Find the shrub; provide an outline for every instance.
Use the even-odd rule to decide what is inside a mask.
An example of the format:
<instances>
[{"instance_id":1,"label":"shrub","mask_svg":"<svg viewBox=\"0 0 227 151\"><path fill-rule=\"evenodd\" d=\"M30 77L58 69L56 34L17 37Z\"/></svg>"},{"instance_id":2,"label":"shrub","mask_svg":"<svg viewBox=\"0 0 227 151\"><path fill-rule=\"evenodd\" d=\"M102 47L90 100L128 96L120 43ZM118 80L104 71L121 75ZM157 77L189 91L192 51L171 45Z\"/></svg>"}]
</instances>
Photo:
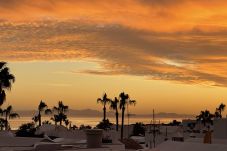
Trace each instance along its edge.
<instances>
[{"instance_id":1,"label":"shrub","mask_svg":"<svg viewBox=\"0 0 227 151\"><path fill-rule=\"evenodd\" d=\"M50 121L46 120L41 123L43 124L47 124L51 125L52 123Z\"/></svg>"},{"instance_id":2,"label":"shrub","mask_svg":"<svg viewBox=\"0 0 227 151\"><path fill-rule=\"evenodd\" d=\"M173 126L178 126L182 123L176 120L173 120L173 121L168 124L168 125Z\"/></svg>"},{"instance_id":3,"label":"shrub","mask_svg":"<svg viewBox=\"0 0 227 151\"><path fill-rule=\"evenodd\" d=\"M23 124L21 125L16 133L16 136L23 137L43 137L40 135L41 136L35 135L36 128L34 123L32 122L33 123L29 123Z\"/></svg>"},{"instance_id":4,"label":"shrub","mask_svg":"<svg viewBox=\"0 0 227 151\"><path fill-rule=\"evenodd\" d=\"M74 125L69 128L73 130L75 130L79 128L75 125Z\"/></svg>"},{"instance_id":5,"label":"shrub","mask_svg":"<svg viewBox=\"0 0 227 151\"><path fill-rule=\"evenodd\" d=\"M79 130L91 129L92 127L90 125L86 125L82 124L81 126L80 124Z\"/></svg>"},{"instance_id":6,"label":"shrub","mask_svg":"<svg viewBox=\"0 0 227 151\"><path fill-rule=\"evenodd\" d=\"M145 125L142 123L136 123L133 128L133 134L134 136L138 136L143 135L144 137L145 133Z\"/></svg>"},{"instance_id":7,"label":"shrub","mask_svg":"<svg viewBox=\"0 0 227 151\"><path fill-rule=\"evenodd\" d=\"M114 124L110 123L110 121L108 119L106 120L104 120L99 123L96 127L96 128L105 130L110 129L112 128L110 127Z\"/></svg>"}]
</instances>

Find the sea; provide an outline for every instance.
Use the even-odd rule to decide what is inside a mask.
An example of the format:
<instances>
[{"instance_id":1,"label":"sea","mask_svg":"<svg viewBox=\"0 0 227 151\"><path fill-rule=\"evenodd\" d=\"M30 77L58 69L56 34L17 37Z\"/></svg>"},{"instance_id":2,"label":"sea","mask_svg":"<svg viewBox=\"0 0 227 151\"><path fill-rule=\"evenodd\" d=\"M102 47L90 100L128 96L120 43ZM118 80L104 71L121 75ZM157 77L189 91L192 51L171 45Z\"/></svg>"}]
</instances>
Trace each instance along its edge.
<instances>
[{"instance_id":1,"label":"sea","mask_svg":"<svg viewBox=\"0 0 227 151\"><path fill-rule=\"evenodd\" d=\"M89 125L93 127L95 127L102 119L102 117L68 117L68 118L72 125L76 125L78 127L83 124L85 125ZM21 118L14 119L10 119L9 121L11 129L16 129L23 124L27 123L32 122L32 121L31 117L19 117ZM125 124L134 124L138 122L143 122L141 123L148 124L153 123L153 122L152 118L146 117L130 117L129 120L126 116L125 120ZM173 120L182 121L182 118L156 118L155 121L155 123L169 123L173 121ZM49 119L51 118L49 117L42 117L42 121L49 120L47 121L51 121L51 123L55 123ZM111 121L109 122L115 123L115 118L113 117L109 117L111 118L107 118ZM121 118L119 118L119 125L121 122Z\"/></svg>"}]
</instances>

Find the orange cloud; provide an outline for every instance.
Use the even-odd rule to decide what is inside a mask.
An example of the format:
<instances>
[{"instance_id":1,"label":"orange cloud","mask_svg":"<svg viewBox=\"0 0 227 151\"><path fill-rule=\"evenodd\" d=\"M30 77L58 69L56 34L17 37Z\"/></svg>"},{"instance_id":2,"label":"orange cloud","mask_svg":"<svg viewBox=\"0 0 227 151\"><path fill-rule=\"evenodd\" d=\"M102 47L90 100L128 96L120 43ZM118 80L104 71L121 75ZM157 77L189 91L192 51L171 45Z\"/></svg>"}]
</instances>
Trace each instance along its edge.
<instances>
[{"instance_id":1,"label":"orange cloud","mask_svg":"<svg viewBox=\"0 0 227 151\"><path fill-rule=\"evenodd\" d=\"M85 0L81 1L67 0L57 0L59 1L45 0L34 1L26 0L1 0L0 3L0 59L10 61L52 60L69 60L93 58L101 60L100 64L103 68L99 70L86 70L81 72L93 74L106 74L110 75L121 74L144 76L148 78L166 80L178 81L188 83L208 83L214 85L227 86L227 74L225 71L227 52L226 48L227 32L226 22L227 12L225 8L227 4L224 0L218 1L194 0L190 1L186 0L140 0L134 1L130 0L102 1L97 0L93 1Z\"/></svg>"},{"instance_id":2,"label":"orange cloud","mask_svg":"<svg viewBox=\"0 0 227 151\"><path fill-rule=\"evenodd\" d=\"M49 19L65 20L69 19L82 20L103 24L119 24L133 28L146 30L159 31L171 32L175 31L188 30L199 27L203 29L204 27L209 30L216 28L226 27L225 19L227 15L226 6L227 2L223 0L217 1L213 0L209 1L203 0L194 0L190 1L184 0L175 0L171 1L163 0L155 1L157 0L139 0L135 1L129 0L118 0L114 1L110 0L105 1L93 0L94 1L88 0L77 1L71 0L60 0L56 1L48 0L37 0L33 1L25 0L18 1L14 0L2 0L0 3L0 11L2 19L12 21L27 21Z\"/></svg>"},{"instance_id":3,"label":"orange cloud","mask_svg":"<svg viewBox=\"0 0 227 151\"><path fill-rule=\"evenodd\" d=\"M17 50L13 51L1 51L0 60L17 61L47 61L47 60L51 61L55 61L74 60L80 60L85 58L89 58L90 55L88 53L84 52L77 51L73 50L73 51L68 50L64 51L60 50L50 50L30 51L20 51Z\"/></svg>"}]
</instances>

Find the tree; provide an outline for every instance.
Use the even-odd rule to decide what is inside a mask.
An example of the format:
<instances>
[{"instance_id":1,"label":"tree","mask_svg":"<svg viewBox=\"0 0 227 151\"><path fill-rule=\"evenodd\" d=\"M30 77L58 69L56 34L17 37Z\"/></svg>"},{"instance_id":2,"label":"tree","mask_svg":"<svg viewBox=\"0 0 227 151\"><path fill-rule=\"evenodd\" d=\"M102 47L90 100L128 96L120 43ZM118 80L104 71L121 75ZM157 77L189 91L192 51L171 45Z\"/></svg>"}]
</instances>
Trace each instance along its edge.
<instances>
[{"instance_id":1,"label":"tree","mask_svg":"<svg viewBox=\"0 0 227 151\"><path fill-rule=\"evenodd\" d=\"M145 136L145 125L143 123L139 122L137 122L133 127L133 135L136 136L142 136L140 135Z\"/></svg>"},{"instance_id":2,"label":"tree","mask_svg":"<svg viewBox=\"0 0 227 151\"><path fill-rule=\"evenodd\" d=\"M16 136L19 137L38 137L35 135L36 129L35 125L32 121L31 123L26 123L21 125L16 133Z\"/></svg>"},{"instance_id":3,"label":"tree","mask_svg":"<svg viewBox=\"0 0 227 151\"><path fill-rule=\"evenodd\" d=\"M201 111L199 115L197 116L196 117L197 121L199 121L204 124L205 127L207 123L209 124L213 124L213 121L214 115L209 112L211 111L206 110L205 111Z\"/></svg>"},{"instance_id":4,"label":"tree","mask_svg":"<svg viewBox=\"0 0 227 151\"><path fill-rule=\"evenodd\" d=\"M102 98L98 98L97 101L97 103L101 103L103 106L103 121L107 120L106 119L106 104L110 102L110 100L111 99L107 98L107 94L105 92Z\"/></svg>"},{"instance_id":5,"label":"tree","mask_svg":"<svg viewBox=\"0 0 227 151\"><path fill-rule=\"evenodd\" d=\"M10 105L5 109L0 111L2 116L6 118L4 119L5 121L5 129L8 130L9 128L9 124L8 120L11 119L18 118L19 116L17 113L13 112L13 109L11 105Z\"/></svg>"},{"instance_id":6,"label":"tree","mask_svg":"<svg viewBox=\"0 0 227 151\"><path fill-rule=\"evenodd\" d=\"M113 124L107 119L105 120L104 120L100 122L96 125L96 128L106 130L111 129L111 128Z\"/></svg>"},{"instance_id":7,"label":"tree","mask_svg":"<svg viewBox=\"0 0 227 151\"><path fill-rule=\"evenodd\" d=\"M81 126L80 124L79 130L84 130L93 128L89 125L86 125L82 124Z\"/></svg>"},{"instance_id":8,"label":"tree","mask_svg":"<svg viewBox=\"0 0 227 151\"><path fill-rule=\"evenodd\" d=\"M180 121L174 120L168 124L166 125L174 126L178 126L182 123Z\"/></svg>"},{"instance_id":9,"label":"tree","mask_svg":"<svg viewBox=\"0 0 227 151\"><path fill-rule=\"evenodd\" d=\"M47 120L46 120L42 122L42 124L46 124L51 125L51 122Z\"/></svg>"},{"instance_id":10,"label":"tree","mask_svg":"<svg viewBox=\"0 0 227 151\"><path fill-rule=\"evenodd\" d=\"M118 115L119 117L118 109L119 105L118 107L119 99L118 101L117 97L115 97L114 100L111 100L110 105L110 109L114 110L115 111L116 123L116 131L118 131L119 122L118 121Z\"/></svg>"},{"instance_id":11,"label":"tree","mask_svg":"<svg viewBox=\"0 0 227 151\"><path fill-rule=\"evenodd\" d=\"M0 119L0 130L4 130L3 129L5 126L5 119L1 118Z\"/></svg>"},{"instance_id":12,"label":"tree","mask_svg":"<svg viewBox=\"0 0 227 151\"><path fill-rule=\"evenodd\" d=\"M216 118L221 118L220 112L219 111L217 107L214 114L215 119Z\"/></svg>"},{"instance_id":13,"label":"tree","mask_svg":"<svg viewBox=\"0 0 227 151\"><path fill-rule=\"evenodd\" d=\"M70 126L71 120L70 122L67 118L64 122L67 128L70 128Z\"/></svg>"},{"instance_id":14,"label":"tree","mask_svg":"<svg viewBox=\"0 0 227 151\"><path fill-rule=\"evenodd\" d=\"M122 116L121 131L121 138L123 141L124 126L124 119L125 109L126 105L135 105L136 103L136 101L135 100L131 100L128 94L125 94L123 91L122 94L121 92L119 96L120 98L120 108L122 111Z\"/></svg>"},{"instance_id":15,"label":"tree","mask_svg":"<svg viewBox=\"0 0 227 151\"><path fill-rule=\"evenodd\" d=\"M38 114L37 116L39 124L40 127L42 123L41 119L41 115L43 111L46 115L52 113L51 109L49 109L45 102L44 102L41 100L38 107Z\"/></svg>"},{"instance_id":16,"label":"tree","mask_svg":"<svg viewBox=\"0 0 227 151\"><path fill-rule=\"evenodd\" d=\"M53 111L58 113L56 114L55 114L53 118L50 118L55 121L55 125L56 124L59 122L61 126L63 121L64 123L67 119L67 117L66 113L68 110L68 106L64 105L62 101L59 101L58 104L58 106L54 106Z\"/></svg>"},{"instance_id":17,"label":"tree","mask_svg":"<svg viewBox=\"0 0 227 151\"><path fill-rule=\"evenodd\" d=\"M217 109L217 111L219 111L220 118L222 118L222 113L225 109L226 105L222 103L221 103Z\"/></svg>"},{"instance_id":18,"label":"tree","mask_svg":"<svg viewBox=\"0 0 227 151\"><path fill-rule=\"evenodd\" d=\"M58 115L53 115L55 116L51 117L51 120L54 121L54 122L56 126L59 121L60 123L60 119Z\"/></svg>"},{"instance_id":19,"label":"tree","mask_svg":"<svg viewBox=\"0 0 227 151\"><path fill-rule=\"evenodd\" d=\"M36 116L32 117L32 119L34 122L35 125L38 121L39 123L39 119L38 115L34 115Z\"/></svg>"},{"instance_id":20,"label":"tree","mask_svg":"<svg viewBox=\"0 0 227 151\"><path fill-rule=\"evenodd\" d=\"M13 74L11 74L8 67L6 67L7 63L5 62L0 62L0 106L4 103L6 99L6 95L5 90L10 90L13 82L15 82L15 78Z\"/></svg>"}]
</instances>

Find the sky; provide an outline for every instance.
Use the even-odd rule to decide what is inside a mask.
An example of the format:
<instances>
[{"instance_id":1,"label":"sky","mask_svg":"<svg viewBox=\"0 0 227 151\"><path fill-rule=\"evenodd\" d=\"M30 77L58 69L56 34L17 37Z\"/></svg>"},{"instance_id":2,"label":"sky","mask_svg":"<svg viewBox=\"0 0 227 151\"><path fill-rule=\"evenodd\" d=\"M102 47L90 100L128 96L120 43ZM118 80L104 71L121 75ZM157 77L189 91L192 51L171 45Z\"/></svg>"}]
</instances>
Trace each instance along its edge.
<instances>
[{"instance_id":1,"label":"sky","mask_svg":"<svg viewBox=\"0 0 227 151\"><path fill-rule=\"evenodd\" d=\"M54 106L60 99L73 109L85 109L89 108L101 110L103 106L96 104L96 99L106 92L111 99L123 91L129 94L131 98L137 100L137 105L129 108L132 112L140 114L150 114L153 108L158 112L170 112L192 114L196 114L205 109L212 111L222 102L227 104L227 51L226 47L227 41L227 2L223 0L126 0L76 0L0 0L0 60L7 62L16 79L11 91L7 93L7 104L12 104L17 110L34 109L42 98L49 106Z\"/></svg>"}]
</instances>

